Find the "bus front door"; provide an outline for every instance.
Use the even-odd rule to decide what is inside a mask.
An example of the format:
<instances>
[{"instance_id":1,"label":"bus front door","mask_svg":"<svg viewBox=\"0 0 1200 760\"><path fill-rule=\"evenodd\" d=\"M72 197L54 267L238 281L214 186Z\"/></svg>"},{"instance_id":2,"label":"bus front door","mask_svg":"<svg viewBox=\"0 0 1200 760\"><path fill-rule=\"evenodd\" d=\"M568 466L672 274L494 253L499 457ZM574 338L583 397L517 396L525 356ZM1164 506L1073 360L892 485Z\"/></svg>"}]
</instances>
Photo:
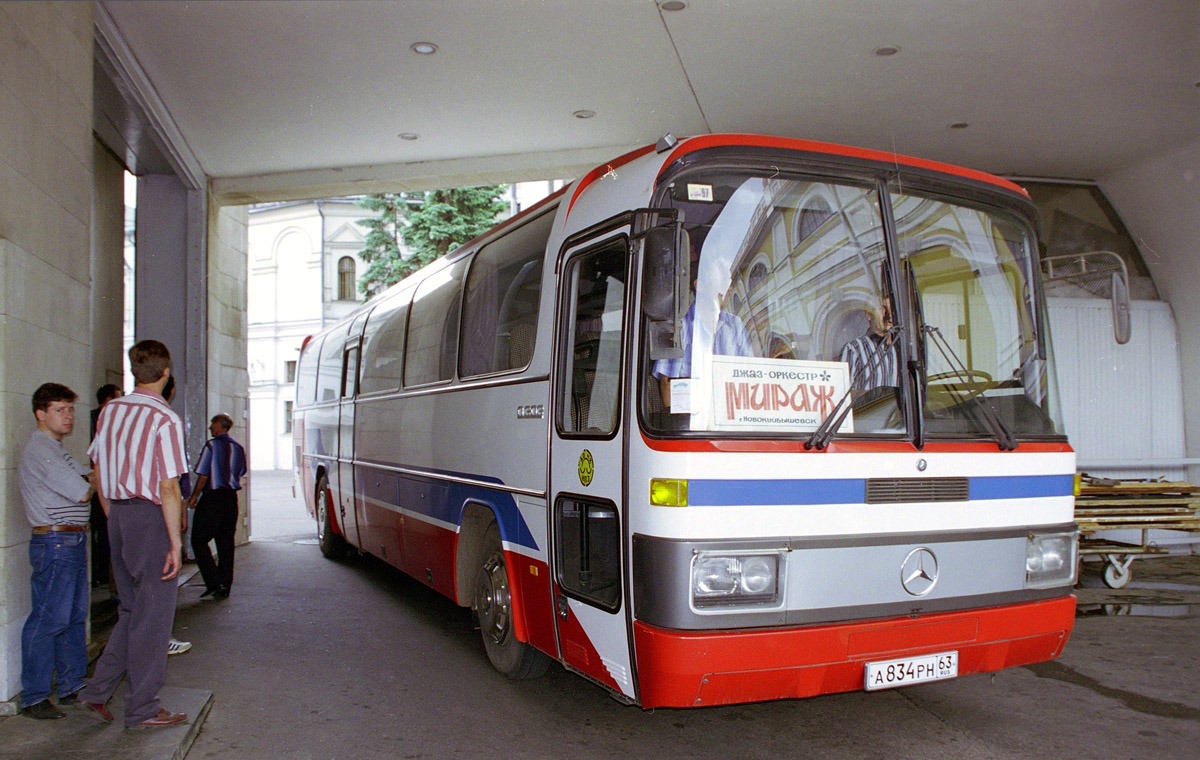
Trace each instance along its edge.
<instances>
[{"instance_id":1,"label":"bus front door","mask_svg":"<svg viewBox=\"0 0 1200 760\"><path fill-rule=\"evenodd\" d=\"M625 350L628 292L628 226L608 230L603 236L565 252L560 278L560 328L556 347L557 373L550 475L551 510L550 517L556 624L562 661L568 667L616 691L629 700L636 699L632 666L623 552L625 525L623 482L622 367Z\"/></svg>"}]
</instances>

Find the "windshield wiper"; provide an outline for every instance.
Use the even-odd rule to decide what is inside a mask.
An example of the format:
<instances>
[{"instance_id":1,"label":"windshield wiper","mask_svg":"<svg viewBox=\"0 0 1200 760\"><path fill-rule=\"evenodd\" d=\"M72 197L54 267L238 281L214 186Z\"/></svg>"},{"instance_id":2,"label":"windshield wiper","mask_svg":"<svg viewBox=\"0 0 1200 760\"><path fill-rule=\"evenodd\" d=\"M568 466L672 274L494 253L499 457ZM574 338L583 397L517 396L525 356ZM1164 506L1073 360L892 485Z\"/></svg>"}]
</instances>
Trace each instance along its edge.
<instances>
[{"instance_id":1,"label":"windshield wiper","mask_svg":"<svg viewBox=\"0 0 1200 760\"><path fill-rule=\"evenodd\" d=\"M1016 450L1018 444L1013 434L1005 424L981 390L969 395L953 385L946 386L954 398L957 405L966 411L968 402L977 398L976 407L998 442L1000 450ZM959 382L966 386L973 385L970 372L944 337L939 328L922 323L921 328L922 333L931 338Z\"/></svg>"},{"instance_id":2,"label":"windshield wiper","mask_svg":"<svg viewBox=\"0 0 1200 760\"><path fill-rule=\"evenodd\" d=\"M832 411L813 432L803 446L808 450L814 448L823 449L827 446L830 439L839 429L852 407L849 401L854 390L868 370L873 371L882 364L884 356L883 351L874 351L869 362L862 362L851 378L847 389ZM883 333L881 345L893 351L897 341L903 332L903 328L894 325Z\"/></svg>"}]
</instances>

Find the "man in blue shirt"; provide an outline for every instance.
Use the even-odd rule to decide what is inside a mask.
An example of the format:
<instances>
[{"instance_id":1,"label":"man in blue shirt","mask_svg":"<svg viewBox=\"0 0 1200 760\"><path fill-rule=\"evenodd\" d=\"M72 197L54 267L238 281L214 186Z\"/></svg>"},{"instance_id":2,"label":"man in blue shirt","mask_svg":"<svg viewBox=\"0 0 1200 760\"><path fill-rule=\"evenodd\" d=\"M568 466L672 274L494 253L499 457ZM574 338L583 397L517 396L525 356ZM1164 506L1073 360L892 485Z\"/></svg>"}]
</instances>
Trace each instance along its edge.
<instances>
[{"instance_id":1,"label":"man in blue shirt","mask_svg":"<svg viewBox=\"0 0 1200 760\"><path fill-rule=\"evenodd\" d=\"M228 434L234 423L227 414L218 414L211 419L210 431L213 437L206 442L196 468L198 478L189 500L189 507L195 507L191 543L196 561L206 586L202 597L226 598L229 594L233 578L234 556L234 537L237 529L238 509L237 493L241 488L240 480L246 474L246 461L243 447ZM208 545L215 538L218 559L215 563Z\"/></svg>"}]
</instances>

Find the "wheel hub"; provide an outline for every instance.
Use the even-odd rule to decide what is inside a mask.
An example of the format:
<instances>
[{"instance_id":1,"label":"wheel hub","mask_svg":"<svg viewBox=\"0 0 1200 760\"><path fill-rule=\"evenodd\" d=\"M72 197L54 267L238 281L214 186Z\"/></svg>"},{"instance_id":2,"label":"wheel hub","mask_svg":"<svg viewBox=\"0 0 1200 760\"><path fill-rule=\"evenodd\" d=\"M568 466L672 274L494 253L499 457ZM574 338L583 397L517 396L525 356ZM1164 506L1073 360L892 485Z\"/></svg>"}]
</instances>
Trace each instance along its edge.
<instances>
[{"instance_id":1,"label":"wheel hub","mask_svg":"<svg viewBox=\"0 0 1200 760\"><path fill-rule=\"evenodd\" d=\"M477 613L482 631L495 644L503 644L509 636L511 615L511 599L506 571L503 561L494 555L486 562L481 570L477 592Z\"/></svg>"}]
</instances>

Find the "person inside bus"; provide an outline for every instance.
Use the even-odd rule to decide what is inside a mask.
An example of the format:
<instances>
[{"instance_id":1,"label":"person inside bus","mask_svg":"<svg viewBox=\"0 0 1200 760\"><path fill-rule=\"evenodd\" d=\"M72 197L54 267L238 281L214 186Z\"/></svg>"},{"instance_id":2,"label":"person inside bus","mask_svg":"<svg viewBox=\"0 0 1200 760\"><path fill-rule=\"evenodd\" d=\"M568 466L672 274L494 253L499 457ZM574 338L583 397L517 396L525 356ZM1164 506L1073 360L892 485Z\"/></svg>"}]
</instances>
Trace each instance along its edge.
<instances>
[{"instance_id":1,"label":"person inside bus","mask_svg":"<svg viewBox=\"0 0 1200 760\"><path fill-rule=\"evenodd\" d=\"M671 380L692 378L692 349L697 306L695 296L680 324L680 346L682 353L680 358L655 360L651 373L658 381L664 409L671 412ZM727 279L724 287L717 296L718 317L716 326L711 335L711 353L715 355L749 357L756 355L743 321L723 308L731 287L731 280ZM695 242L690 246L691 269L697 275L700 256ZM698 293L699 277L694 277L692 283L693 297ZM702 326L702 330L709 331Z\"/></svg>"},{"instance_id":2,"label":"person inside bus","mask_svg":"<svg viewBox=\"0 0 1200 760\"><path fill-rule=\"evenodd\" d=\"M899 386L899 359L890 298L884 298L879 306L863 309L869 326L865 334L846 343L839 354L839 361L846 363L856 404L866 403L884 395Z\"/></svg>"}]
</instances>

